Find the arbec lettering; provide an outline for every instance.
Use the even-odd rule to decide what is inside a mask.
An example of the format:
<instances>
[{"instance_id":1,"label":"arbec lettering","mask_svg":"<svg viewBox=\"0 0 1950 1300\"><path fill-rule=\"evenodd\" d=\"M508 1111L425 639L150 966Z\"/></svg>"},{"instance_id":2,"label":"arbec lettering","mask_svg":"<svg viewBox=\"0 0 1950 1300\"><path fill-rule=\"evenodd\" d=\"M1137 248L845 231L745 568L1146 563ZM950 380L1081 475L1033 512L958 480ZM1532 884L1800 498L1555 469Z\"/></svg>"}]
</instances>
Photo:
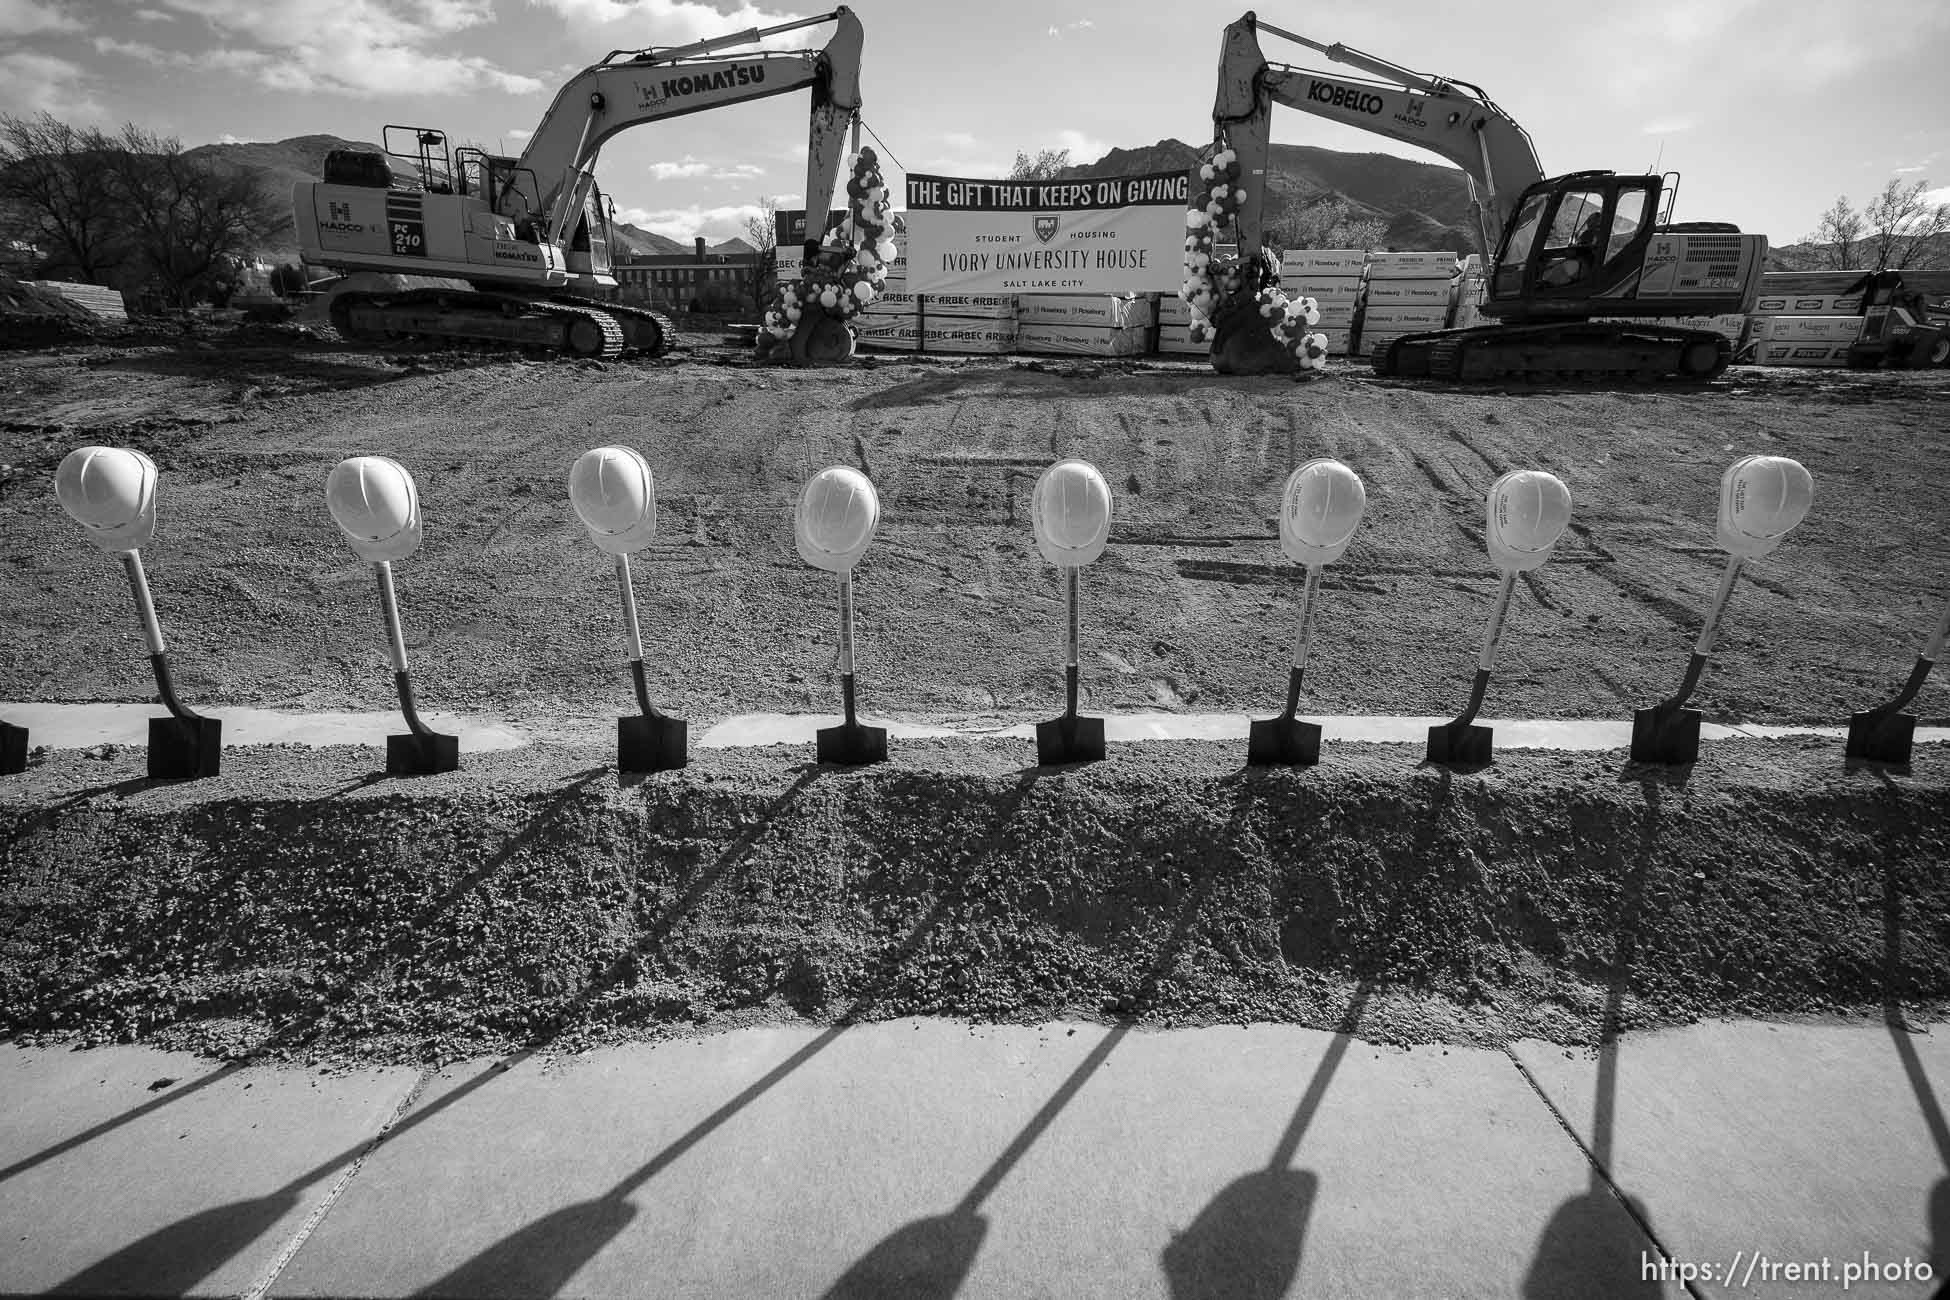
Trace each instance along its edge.
<instances>
[{"instance_id":1,"label":"arbec lettering","mask_svg":"<svg viewBox=\"0 0 1950 1300\"><path fill-rule=\"evenodd\" d=\"M662 81L661 90L665 97L681 96L762 83L765 78L765 69L763 65L746 66L734 65L711 74L669 78Z\"/></svg>"},{"instance_id":2,"label":"arbec lettering","mask_svg":"<svg viewBox=\"0 0 1950 1300\"><path fill-rule=\"evenodd\" d=\"M1365 113L1371 115L1380 115L1385 103L1379 95L1315 80L1310 83L1308 94L1310 100Z\"/></svg>"}]
</instances>

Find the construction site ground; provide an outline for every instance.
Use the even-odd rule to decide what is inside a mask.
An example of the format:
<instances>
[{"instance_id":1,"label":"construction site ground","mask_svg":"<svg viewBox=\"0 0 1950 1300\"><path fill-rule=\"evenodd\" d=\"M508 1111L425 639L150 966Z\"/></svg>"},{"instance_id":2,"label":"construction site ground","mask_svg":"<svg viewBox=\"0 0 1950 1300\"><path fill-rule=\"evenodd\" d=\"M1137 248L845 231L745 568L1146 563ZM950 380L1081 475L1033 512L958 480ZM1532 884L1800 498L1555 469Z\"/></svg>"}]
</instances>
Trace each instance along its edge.
<instances>
[{"instance_id":1,"label":"construction site ground","mask_svg":"<svg viewBox=\"0 0 1950 1300\"><path fill-rule=\"evenodd\" d=\"M1549 564L1522 582L1484 717L1623 718L1674 690L1723 564L1712 531L1720 471L1746 453L1793 455L1815 475L1813 515L1739 586L1698 701L1710 721L1836 724L1896 690L1942 605L1950 563L1943 523L1950 375L1738 368L1703 388L1461 389L1379 380L1351 361L1314 380L1218 378L1196 362L877 356L837 370L771 369L709 335L658 361L601 363L349 346L286 326L116 336L0 355L0 701L150 701L155 690L123 576L53 501L52 470L77 445L137 446L161 466L161 530L144 555L182 696L194 706L385 712L394 705L374 584L325 511L325 474L349 454L392 455L418 478L426 543L396 574L420 704L585 736L469 758L458 774L386 781L370 748L230 750L221 778L186 786L145 782L141 749L51 750L0 788L3 1029L52 1041L140 1040L231 1056L438 1060L537 1041L592 1043L764 1021L935 1014L1018 1021L1059 1016L1334 1026L1358 983L1377 983L1363 1034L1401 1042L1593 1041L1607 1024L1932 1006L1950 989L1950 752L1928 745L1910 773L1850 769L1835 738L1725 741L1694 769L1637 768L1616 752L1503 751L1494 767L1454 772L1422 765L1419 745L1341 744L1313 771L1246 772L1234 743L1121 744L1095 768L1040 770L1027 740L901 742L884 769L818 768L807 745L700 753L685 771L619 780L606 736L631 704L613 576L566 502L567 467L589 446L629 444L655 467L660 533L635 566L652 698L701 729L732 714L836 711L837 584L795 554L790 513L799 484L828 463L863 468L880 490L882 525L856 577L861 700L871 714L979 730L1060 712L1064 614L1057 574L1036 552L1026 504L1037 472L1061 455L1098 464L1117 496L1110 547L1082 577L1084 708L1274 714L1283 698L1300 571L1279 553L1273 521L1285 475L1310 456L1337 456L1367 481L1367 518L1324 582L1303 713L1451 715L1461 708L1497 579L1483 551L1483 494L1504 469L1548 468L1571 486L1577 518ZM1926 725L1946 721L1940 679L1917 702Z\"/></svg>"}]
</instances>

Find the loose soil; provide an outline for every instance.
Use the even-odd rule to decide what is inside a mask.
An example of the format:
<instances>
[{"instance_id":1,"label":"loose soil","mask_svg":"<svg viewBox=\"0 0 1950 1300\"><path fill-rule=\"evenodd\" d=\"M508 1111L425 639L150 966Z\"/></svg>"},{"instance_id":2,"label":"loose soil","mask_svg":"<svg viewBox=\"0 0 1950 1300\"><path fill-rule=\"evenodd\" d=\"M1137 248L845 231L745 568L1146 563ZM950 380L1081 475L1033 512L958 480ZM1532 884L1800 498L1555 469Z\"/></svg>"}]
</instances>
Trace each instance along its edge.
<instances>
[{"instance_id":1,"label":"loose soil","mask_svg":"<svg viewBox=\"0 0 1950 1300\"><path fill-rule=\"evenodd\" d=\"M924 1013L1001 1021L1136 1018L1158 1024L1280 1020L1333 1027L1357 983L1382 991L1362 1033L1379 1040L1497 1042L1519 1034L1588 1042L1611 1024L1648 1025L1708 1015L1859 1011L1895 1003L1939 1015L1950 977L1950 746L1927 746L1912 776L1846 768L1835 741L1743 741L1716 745L1694 771L1629 766L1621 755L1514 752L1473 773L1418 767L1412 746L1343 744L1315 770L1244 770L1239 746L1193 741L1114 746L1102 764L1041 770L1028 742L903 741L883 767L821 768L805 746L699 752L684 771L620 778L603 749L547 746L469 758L464 771L411 781L378 777L373 750L264 747L228 752L222 777L191 783L148 783L141 749L59 751L0 789L0 1035L84 1041L139 1038L233 1057L439 1060L549 1042L563 1049L780 1018L836 1023Z\"/></svg>"},{"instance_id":2,"label":"loose soil","mask_svg":"<svg viewBox=\"0 0 1950 1300\"><path fill-rule=\"evenodd\" d=\"M1483 551L1483 494L1505 469L1548 468L1573 489L1574 530L1520 591L1484 716L1623 717L1674 689L1721 570L1712 532L1719 473L1741 454L1788 454L1810 466L1818 495L1810 520L1741 582L1697 702L1714 722L1835 723L1895 690L1950 588L1941 486L1950 467L1950 375L1737 369L1703 389L1440 389L1340 365L1319 381L1219 378L1195 363L885 358L834 371L781 371L693 336L678 358L596 364L358 347L271 327L128 338L0 355L0 700L152 700L154 688L122 578L53 502L53 467L87 442L140 447L162 467L161 532L144 553L181 692L192 705L387 710L392 687L370 574L336 535L321 490L331 465L354 453L393 455L419 480L427 541L396 573L421 707L496 713L543 735L596 735L631 706L612 576L565 501L567 467L591 445L631 444L656 468L661 533L636 566L653 697L700 728L731 712L836 710L835 584L796 556L789 519L799 485L833 462L867 471L882 495L882 529L856 576L861 697L869 713L980 726L1050 717L1062 702L1062 589L1035 551L1026 505L1037 472L1060 455L1095 461L1118 494L1111 546L1083 578L1086 708L1274 713L1283 696L1299 571L1279 554L1273 517L1286 473L1313 455L1338 456L1366 479L1369 515L1323 584L1305 710L1447 715L1461 708L1496 580ZM1244 772L1238 745L1125 745L1090 770L1038 772L1027 743L897 743L892 764L866 773L816 768L809 747L699 754L685 772L619 783L606 745L547 743L417 782L375 779L367 750L230 750L222 778L183 787L144 783L141 750L55 751L0 785L0 1033L156 1040L227 1054L441 1057L548 1038L574 1044L794 1015L822 1021L915 1013L1337 1022L1356 982L1385 989L1369 1033L1406 1040L1589 1039L1602 1023L1867 1008L1943 997L1950 959L1949 751L1923 747L1912 776L1850 770L1828 741L1719 744L1692 773L1629 768L1621 755L1506 754L1474 774L1422 768L1414 746L1337 746L1314 772ZM1940 675L1914 705L1927 724L1947 720Z\"/></svg>"}]
</instances>

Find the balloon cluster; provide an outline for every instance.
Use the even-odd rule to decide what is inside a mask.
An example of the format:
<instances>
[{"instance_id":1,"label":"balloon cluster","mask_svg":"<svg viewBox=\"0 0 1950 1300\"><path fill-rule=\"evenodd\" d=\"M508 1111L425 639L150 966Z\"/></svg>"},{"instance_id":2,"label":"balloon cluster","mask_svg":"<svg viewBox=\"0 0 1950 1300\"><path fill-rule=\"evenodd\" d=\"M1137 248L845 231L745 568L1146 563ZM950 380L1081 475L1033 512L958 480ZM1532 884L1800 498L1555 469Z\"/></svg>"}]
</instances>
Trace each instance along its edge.
<instances>
[{"instance_id":1,"label":"balloon cluster","mask_svg":"<svg viewBox=\"0 0 1950 1300\"><path fill-rule=\"evenodd\" d=\"M850 320L880 295L888 268L899 254L889 234L891 199L874 150L864 147L852 162L852 174L846 185L850 215L823 238L820 257L807 263L799 279L779 285L777 300L764 316L764 331L780 341L792 336L805 310L820 310L841 321Z\"/></svg>"},{"instance_id":2,"label":"balloon cluster","mask_svg":"<svg viewBox=\"0 0 1950 1300\"><path fill-rule=\"evenodd\" d=\"M1248 194L1240 184L1243 172L1237 151L1216 140L1198 169L1197 182L1190 187L1191 202L1187 214L1183 281L1179 297L1192 309L1188 337L1193 343L1210 343L1220 317L1249 307L1268 324L1273 338L1305 369L1325 369L1327 336L1304 330L1319 321L1318 305L1311 298L1290 301L1271 272L1262 265L1258 276L1251 276L1243 258L1218 259L1216 252L1218 230L1236 217Z\"/></svg>"}]
</instances>

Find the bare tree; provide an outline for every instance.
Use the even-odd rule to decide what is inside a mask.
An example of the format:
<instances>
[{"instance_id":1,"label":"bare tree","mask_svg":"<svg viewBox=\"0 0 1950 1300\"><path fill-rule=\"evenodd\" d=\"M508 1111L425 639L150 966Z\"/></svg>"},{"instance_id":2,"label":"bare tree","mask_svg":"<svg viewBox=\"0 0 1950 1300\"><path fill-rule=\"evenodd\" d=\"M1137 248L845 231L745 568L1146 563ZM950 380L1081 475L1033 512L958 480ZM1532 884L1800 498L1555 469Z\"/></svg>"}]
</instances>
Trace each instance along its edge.
<instances>
[{"instance_id":1,"label":"bare tree","mask_svg":"<svg viewBox=\"0 0 1950 1300\"><path fill-rule=\"evenodd\" d=\"M781 205L775 196L760 196L757 201L757 211L746 217L743 226L744 238L756 251L751 273L750 293L761 308L769 299L777 281L777 220Z\"/></svg>"},{"instance_id":2,"label":"bare tree","mask_svg":"<svg viewBox=\"0 0 1950 1300\"><path fill-rule=\"evenodd\" d=\"M1929 181L1919 179L1905 186L1892 176L1879 194L1865 205L1862 215L1867 231L1863 244L1863 255L1874 255L1874 270L1921 268L1937 265L1944 256L1944 236L1950 233L1950 203L1928 202Z\"/></svg>"},{"instance_id":3,"label":"bare tree","mask_svg":"<svg viewBox=\"0 0 1950 1300\"><path fill-rule=\"evenodd\" d=\"M1855 260L1864 227L1864 216L1853 208L1846 196L1838 196L1833 206L1822 215L1815 231L1804 241L1815 245L1812 269L1855 270Z\"/></svg>"},{"instance_id":4,"label":"bare tree","mask_svg":"<svg viewBox=\"0 0 1950 1300\"><path fill-rule=\"evenodd\" d=\"M1053 178L1072 165L1068 149L1042 149L1033 156L1019 150L1006 180L1041 180Z\"/></svg>"},{"instance_id":5,"label":"bare tree","mask_svg":"<svg viewBox=\"0 0 1950 1300\"><path fill-rule=\"evenodd\" d=\"M245 259L289 221L289 213L248 173L222 167L209 158L189 156L174 137L163 137L129 123L109 158L135 256L178 304L186 306L217 288L238 260Z\"/></svg>"},{"instance_id":6,"label":"bare tree","mask_svg":"<svg viewBox=\"0 0 1950 1300\"><path fill-rule=\"evenodd\" d=\"M106 284L128 253L113 162L118 143L97 129L78 129L44 112L31 119L0 114L0 206L10 211L20 235L46 249L51 269L80 276L87 283Z\"/></svg>"}]
</instances>

